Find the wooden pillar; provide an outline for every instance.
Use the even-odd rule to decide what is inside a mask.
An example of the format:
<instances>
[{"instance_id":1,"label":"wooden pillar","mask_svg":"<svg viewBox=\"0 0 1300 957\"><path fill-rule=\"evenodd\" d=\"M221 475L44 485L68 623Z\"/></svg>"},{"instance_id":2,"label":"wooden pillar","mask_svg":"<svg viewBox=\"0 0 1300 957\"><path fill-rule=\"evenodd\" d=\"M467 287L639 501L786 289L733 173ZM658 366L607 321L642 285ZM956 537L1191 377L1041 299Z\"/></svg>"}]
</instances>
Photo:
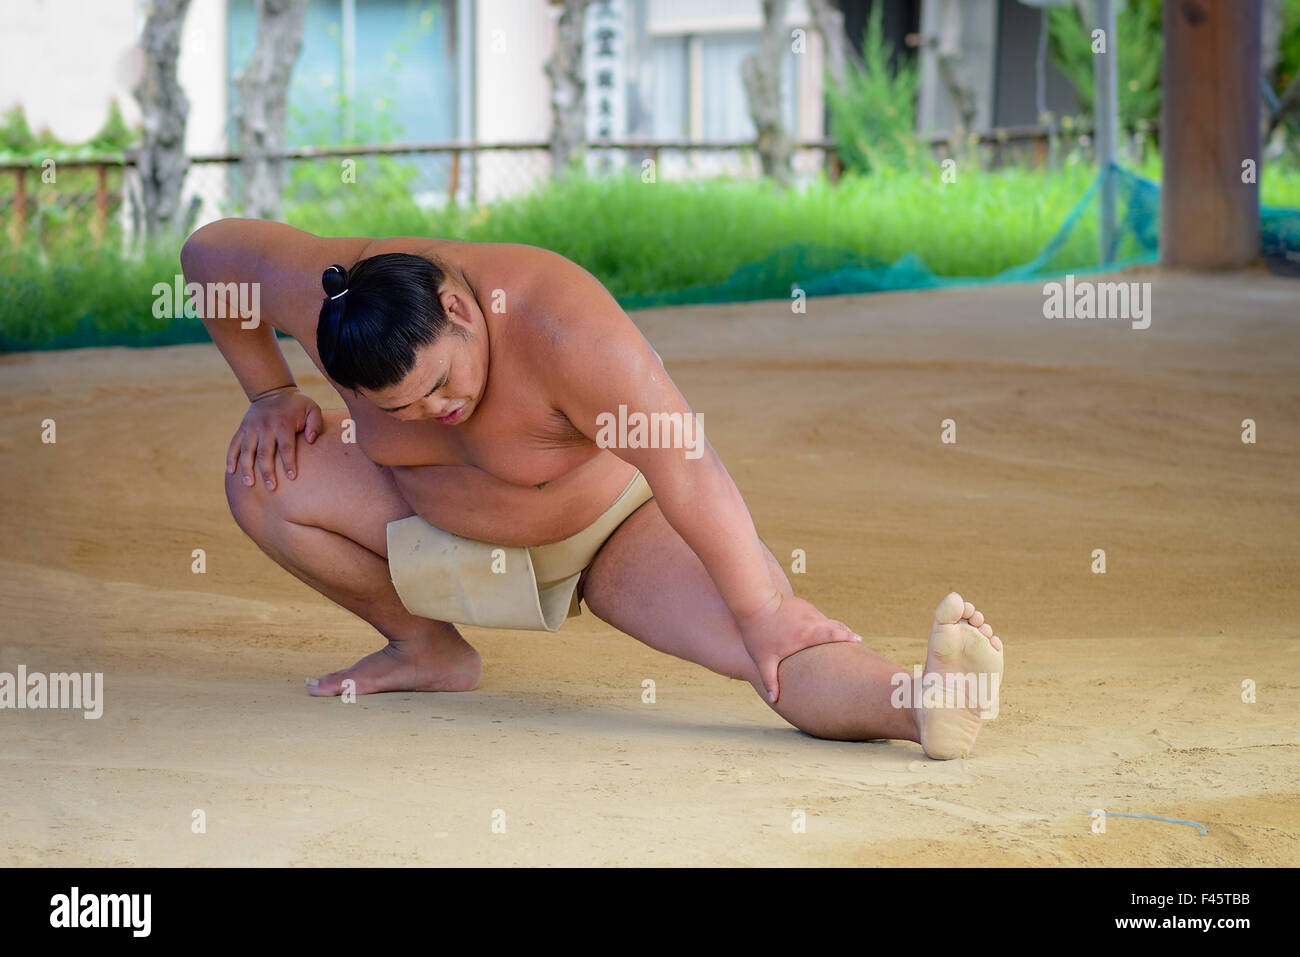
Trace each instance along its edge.
<instances>
[{"instance_id":1,"label":"wooden pillar","mask_svg":"<svg viewBox=\"0 0 1300 957\"><path fill-rule=\"evenodd\" d=\"M1261 0L1165 0L1163 11L1164 55L1162 71L1161 142L1163 169L1159 255L1163 266L1208 270L1239 268L1255 262L1260 256L1260 226L1258 184L1261 144L1259 127ZM1256 170L1251 182L1243 182L1243 163L1251 159Z\"/></svg>"},{"instance_id":2,"label":"wooden pillar","mask_svg":"<svg viewBox=\"0 0 1300 957\"><path fill-rule=\"evenodd\" d=\"M24 168L18 167L14 169L15 175L14 222L11 238L15 245L21 244L24 238L27 212L26 172Z\"/></svg>"},{"instance_id":3,"label":"wooden pillar","mask_svg":"<svg viewBox=\"0 0 1300 957\"><path fill-rule=\"evenodd\" d=\"M470 196L469 205L471 209L478 210L478 190L482 165L480 161L482 153L476 148L472 148L468 153L471 165L470 180Z\"/></svg>"},{"instance_id":4,"label":"wooden pillar","mask_svg":"<svg viewBox=\"0 0 1300 957\"><path fill-rule=\"evenodd\" d=\"M459 189L460 177L460 150L453 150L451 157L451 166L449 179L448 196L448 205L454 207L457 203L457 194Z\"/></svg>"},{"instance_id":5,"label":"wooden pillar","mask_svg":"<svg viewBox=\"0 0 1300 957\"><path fill-rule=\"evenodd\" d=\"M107 183L108 167L105 163L96 164L96 185L92 234L97 244L102 243L106 233L108 214L108 187Z\"/></svg>"},{"instance_id":6,"label":"wooden pillar","mask_svg":"<svg viewBox=\"0 0 1300 957\"><path fill-rule=\"evenodd\" d=\"M1099 200L1099 262L1104 266L1112 261L1115 251L1118 207L1115 169L1118 159L1118 40L1114 0L1095 0L1096 20L1095 27L1103 31L1106 43L1105 52L1094 55L1094 125L1096 160L1101 176Z\"/></svg>"}]
</instances>

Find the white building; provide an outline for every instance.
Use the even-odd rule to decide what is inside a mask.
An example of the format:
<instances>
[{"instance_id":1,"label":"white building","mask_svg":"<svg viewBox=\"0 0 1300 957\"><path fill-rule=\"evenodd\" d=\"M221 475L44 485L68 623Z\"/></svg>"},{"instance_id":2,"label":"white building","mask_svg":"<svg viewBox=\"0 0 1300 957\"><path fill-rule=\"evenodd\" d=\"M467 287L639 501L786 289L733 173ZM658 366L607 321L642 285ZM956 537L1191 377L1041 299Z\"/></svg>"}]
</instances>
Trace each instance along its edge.
<instances>
[{"instance_id":1,"label":"white building","mask_svg":"<svg viewBox=\"0 0 1300 957\"><path fill-rule=\"evenodd\" d=\"M289 145L316 146L343 143L543 143L551 125L550 83L543 69L553 47L559 6L549 0L309 0L290 95ZM741 78L741 63L757 45L762 21L760 0L596 0L587 15L588 133L594 140L745 142L754 137ZM7 0L0 42L0 111L22 103L33 130L45 127L73 143L93 135L116 99L129 126L140 122L132 91L141 60L138 42L148 0ZM1040 22L1038 12L1016 0L837 0L855 40L873 3L881 7L890 44L920 37L921 82L917 121L922 130L945 129L955 112L936 68L934 34L944 5L960 3L965 67L978 102L977 127L1036 122L1031 66ZM186 141L191 156L226 154L234 150L234 78L248 59L254 39L254 0L192 0L184 26L178 74L190 103ZM417 201L444 202L454 178L458 199L483 201L526 190L550 174L548 154L542 149L465 155L455 177L449 155L405 155L418 171ZM805 0L791 0L787 27L800 33L799 52L787 53L783 90L788 126L798 142L824 136L821 39L810 25ZM757 168L753 156L659 151L662 178ZM229 166L201 164L194 167L186 188L203 199L202 220L222 215ZM819 153L795 157L806 171L820 166Z\"/></svg>"},{"instance_id":2,"label":"white building","mask_svg":"<svg viewBox=\"0 0 1300 957\"><path fill-rule=\"evenodd\" d=\"M551 53L559 7L547 0L309 0L290 96L289 145L453 141L484 144L545 142L551 123L550 84L543 68ZM753 137L740 75L740 63L757 45L761 21L760 0L598 0L588 11L589 130L616 140L743 141ZM114 99L130 126L141 120L132 90L142 60L137 42L147 11L146 0L12 0L7 5L0 61L0 110L21 103L33 129L47 128L72 143L88 138L101 126ZM186 139L188 152L199 157L228 153L237 147L233 126L234 78L250 54L254 38L253 0L193 0L184 25L178 75L190 103ZM818 139L823 133L820 44L809 29L805 55L789 54L785 77L788 122L797 139ZM460 193L473 189L479 201L526 189L550 170L545 152L482 154L475 170L461 172ZM224 176L214 167L196 167L191 179L206 200L203 219L221 215L215 204L225 192ZM445 195L449 157L424 156L420 181L432 196ZM794 0L790 28L808 27L804 0ZM615 85L595 61L615 64Z\"/></svg>"}]
</instances>

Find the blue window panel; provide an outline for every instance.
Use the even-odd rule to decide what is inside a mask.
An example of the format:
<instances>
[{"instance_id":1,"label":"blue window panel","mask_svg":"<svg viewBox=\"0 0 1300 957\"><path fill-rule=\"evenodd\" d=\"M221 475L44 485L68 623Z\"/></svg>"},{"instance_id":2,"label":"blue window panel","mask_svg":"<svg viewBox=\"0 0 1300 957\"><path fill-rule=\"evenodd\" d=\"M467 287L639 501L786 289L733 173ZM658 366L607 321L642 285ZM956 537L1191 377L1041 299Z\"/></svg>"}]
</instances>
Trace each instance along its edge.
<instances>
[{"instance_id":1,"label":"blue window panel","mask_svg":"<svg viewBox=\"0 0 1300 957\"><path fill-rule=\"evenodd\" d=\"M356 78L355 117L358 127L363 127L366 119L385 112L392 120L394 138L400 141L454 140L457 128L457 82L450 3L425 0L358 0L356 11Z\"/></svg>"},{"instance_id":2,"label":"blue window panel","mask_svg":"<svg viewBox=\"0 0 1300 957\"><path fill-rule=\"evenodd\" d=\"M345 142L379 143L454 139L458 126L457 64L454 43L453 0L354 0L353 95L349 103L346 88L343 0L310 0L304 15L302 48L290 81L285 143L290 146L333 145ZM239 105L235 79L249 63L257 36L253 0L228 0L229 140L233 149L239 146L234 120ZM429 202L448 186L450 157L414 154L399 159L419 171L414 181L422 197Z\"/></svg>"},{"instance_id":3,"label":"blue window panel","mask_svg":"<svg viewBox=\"0 0 1300 957\"><path fill-rule=\"evenodd\" d=\"M341 0L310 0L304 16L302 48L291 78L288 98L289 110L286 126L286 143L291 146L328 144L340 141L344 128ZM233 148L239 145L234 120L238 104L238 92L234 81L250 62L256 39L256 27L253 0L228 0L228 50L230 105L229 140Z\"/></svg>"},{"instance_id":4,"label":"blue window panel","mask_svg":"<svg viewBox=\"0 0 1300 957\"><path fill-rule=\"evenodd\" d=\"M649 72L651 79L650 134L654 139L673 140L689 139L689 72L685 37L655 37L651 43Z\"/></svg>"},{"instance_id":5,"label":"blue window panel","mask_svg":"<svg viewBox=\"0 0 1300 957\"><path fill-rule=\"evenodd\" d=\"M742 74L743 61L758 49L759 37L756 33L734 34L700 35L702 135L704 141L753 139L755 131L748 109ZM688 36L654 37L650 49L650 124L652 137L673 139L689 137L689 75ZM783 58L782 81L782 110L787 129L792 133L795 129L797 104L796 89L797 78L795 55L788 48Z\"/></svg>"},{"instance_id":6,"label":"blue window panel","mask_svg":"<svg viewBox=\"0 0 1300 957\"><path fill-rule=\"evenodd\" d=\"M759 49L758 34L706 34L701 37L703 132L704 140L746 140L755 137L756 131L749 113L742 72L743 62ZM782 65L781 94L783 118L787 131L793 132L796 118L795 63L793 51L787 45Z\"/></svg>"}]
</instances>

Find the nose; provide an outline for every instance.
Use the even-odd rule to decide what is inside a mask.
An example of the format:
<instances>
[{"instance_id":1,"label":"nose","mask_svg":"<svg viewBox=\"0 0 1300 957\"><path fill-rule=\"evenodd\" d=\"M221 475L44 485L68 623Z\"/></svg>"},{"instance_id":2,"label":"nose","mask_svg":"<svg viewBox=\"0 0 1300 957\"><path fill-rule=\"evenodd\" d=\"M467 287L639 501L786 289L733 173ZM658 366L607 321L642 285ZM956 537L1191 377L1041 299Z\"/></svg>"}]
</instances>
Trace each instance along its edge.
<instances>
[{"instance_id":1,"label":"nose","mask_svg":"<svg viewBox=\"0 0 1300 957\"><path fill-rule=\"evenodd\" d=\"M457 401L449 399L442 399L430 397L423 404L423 418L429 419L444 417L453 411L457 406Z\"/></svg>"}]
</instances>

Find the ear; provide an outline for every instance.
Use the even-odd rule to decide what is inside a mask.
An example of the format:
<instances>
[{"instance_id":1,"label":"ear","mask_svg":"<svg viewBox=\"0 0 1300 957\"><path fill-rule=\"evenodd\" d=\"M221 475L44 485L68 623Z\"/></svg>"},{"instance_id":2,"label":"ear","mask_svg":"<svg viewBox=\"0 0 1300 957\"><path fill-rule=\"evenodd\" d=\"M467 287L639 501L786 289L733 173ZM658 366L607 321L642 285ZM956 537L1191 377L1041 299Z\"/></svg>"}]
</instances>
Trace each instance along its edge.
<instances>
[{"instance_id":1,"label":"ear","mask_svg":"<svg viewBox=\"0 0 1300 957\"><path fill-rule=\"evenodd\" d=\"M447 316L469 323L472 317L470 305L464 293L454 285L446 284L439 294L440 303Z\"/></svg>"},{"instance_id":2,"label":"ear","mask_svg":"<svg viewBox=\"0 0 1300 957\"><path fill-rule=\"evenodd\" d=\"M459 286L447 286L439 294L440 303L451 324L449 328L463 339L473 338L475 328L474 311L474 302Z\"/></svg>"}]
</instances>

